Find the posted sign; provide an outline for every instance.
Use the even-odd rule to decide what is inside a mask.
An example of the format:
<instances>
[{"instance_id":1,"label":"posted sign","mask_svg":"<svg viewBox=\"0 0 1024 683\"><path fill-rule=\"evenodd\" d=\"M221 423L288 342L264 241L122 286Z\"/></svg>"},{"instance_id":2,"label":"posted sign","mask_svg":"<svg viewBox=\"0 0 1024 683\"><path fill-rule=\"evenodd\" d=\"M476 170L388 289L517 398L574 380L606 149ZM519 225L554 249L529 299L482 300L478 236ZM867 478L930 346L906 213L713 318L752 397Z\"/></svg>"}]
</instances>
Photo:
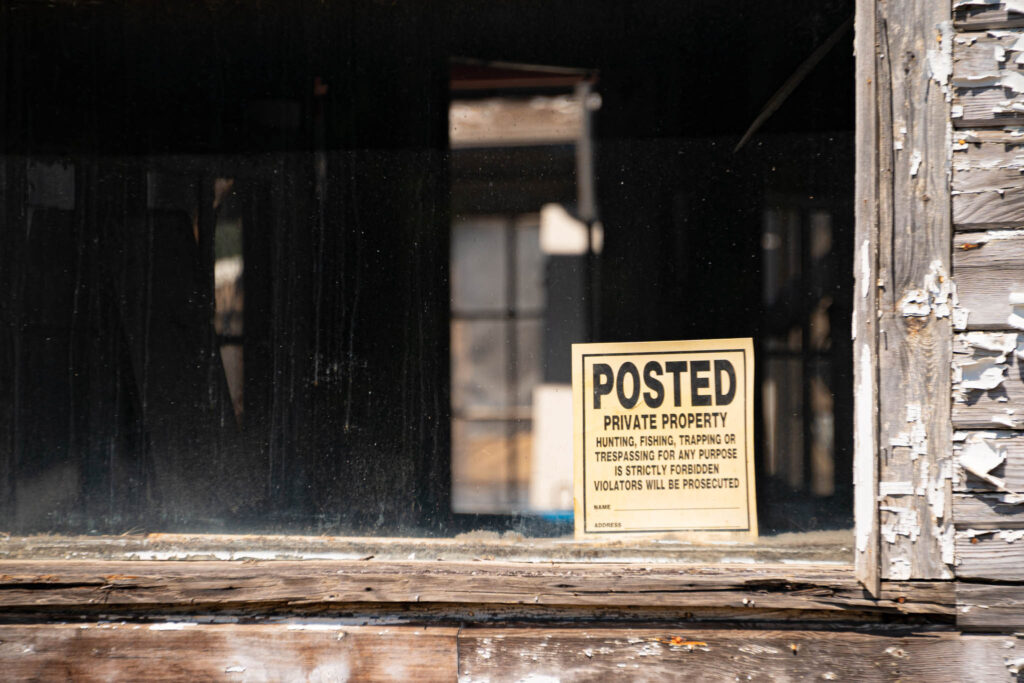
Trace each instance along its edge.
<instances>
[{"instance_id":1,"label":"posted sign","mask_svg":"<svg viewBox=\"0 0 1024 683\"><path fill-rule=\"evenodd\" d=\"M575 527L577 537L599 534L698 532L731 532L755 537L757 533L753 454L753 350L751 338L690 341L592 344L573 344L573 359Z\"/></svg>"}]
</instances>

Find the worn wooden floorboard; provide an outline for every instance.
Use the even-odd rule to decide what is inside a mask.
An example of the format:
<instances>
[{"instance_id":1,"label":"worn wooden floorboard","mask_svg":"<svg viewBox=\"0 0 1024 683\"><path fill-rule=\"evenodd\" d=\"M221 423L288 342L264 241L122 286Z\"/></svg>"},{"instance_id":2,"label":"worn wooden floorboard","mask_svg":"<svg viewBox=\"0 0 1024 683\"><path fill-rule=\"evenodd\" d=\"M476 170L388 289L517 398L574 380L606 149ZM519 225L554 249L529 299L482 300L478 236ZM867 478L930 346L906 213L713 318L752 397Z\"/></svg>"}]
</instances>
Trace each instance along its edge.
<instances>
[{"instance_id":1,"label":"worn wooden floorboard","mask_svg":"<svg viewBox=\"0 0 1024 683\"><path fill-rule=\"evenodd\" d=\"M957 627L964 629L998 631L1024 630L1024 584L984 584L959 582L957 588ZM1024 657L1024 641L1018 641L1013 650L1020 648L1020 652L1017 656Z\"/></svg>"},{"instance_id":2,"label":"worn wooden floorboard","mask_svg":"<svg viewBox=\"0 0 1024 683\"><path fill-rule=\"evenodd\" d=\"M437 627L344 627L321 624L293 625L184 624L178 623L156 625L91 623L70 625L32 625L0 626L0 669L5 680L143 681L186 680L281 681L456 681L457 628Z\"/></svg>"},{"instance_id":3,"label":"worn wooden floorboard","mask_svg":"<svg viewBox=\"0 0 1024 683\"><path fill-rule=\"evenodd\" d=\"M463 680L515 681L522 680L663 680L714 681L813 680L888 681L904 680L939 681L1015 681L1004 663L1006 638L962 635L950 632L906 631L887 633L681 629L600 630L584 628L465 628L459 636L459 673Z\"/></svg>"},{"instance_id":4,"label":"worn wooden floorboard","mask_svg":"<svg viewBox=\"0 0 1024 683\"><path fill-rule=\"evenodd\" d=\"M899 614L952 615L952 585L923 582L883 582L880 599L872 599L847 568L799 568L792 566L673 566L409 562L399 563L352 562L104 562L90 561L36 562L0 561L0 611L73 611L162 609L169 605L192 605L207 610L243 609L252 604L297 609L391 603L417 604L701 608L752 610L789 610L844 613L858 610Z\"/></svg>"}]
</instances>

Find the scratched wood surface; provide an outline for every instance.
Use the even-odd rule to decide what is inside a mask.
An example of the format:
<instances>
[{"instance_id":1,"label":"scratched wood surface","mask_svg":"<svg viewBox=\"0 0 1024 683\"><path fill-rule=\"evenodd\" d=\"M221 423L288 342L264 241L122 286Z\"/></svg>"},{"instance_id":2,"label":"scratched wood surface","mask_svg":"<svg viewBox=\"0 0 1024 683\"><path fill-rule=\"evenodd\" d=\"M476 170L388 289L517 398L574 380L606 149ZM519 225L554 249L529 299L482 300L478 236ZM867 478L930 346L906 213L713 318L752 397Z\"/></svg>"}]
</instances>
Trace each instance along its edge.
<instances>
[{"instance_id":1,"label":"scratched wood surface","mask_svg":"<svg viewBox=\"0 0 1024 683\"><path fill-rule=\"evenodd\" d=\"M923 289L930 272L943 279L950 276L951 222L947 156L949 109L942 83L935 82L928 56L952 36L942 36L936 27L950 19L949 5L921 0L910 2L878 4L878 100L879 198L878 275L881 316L879 323L879 483L911 481L910 491L888 507L898 507L919 520L919 533L895 536L880 543L881 578L951 578L950 511L951 486L941 478L951 458L950 396L951 324L948 317L938 317L930 299L928 314L923 317L904 317L899 303L906 293ZM924 446L918 451L888 446L914 427L906 422L910 414L923 430Z\"/></svg>"},{"instance_id":2,"label":"scratched wood surface","mask_svg":"<svg viewBox=\"0 0 1024 683\"><path fill-rule=\"evenodd\" d=\"M855 396L854 473L855 570L858 578L874 596L880 591L878 512L877 508L878 458L877 424L878 412L878 303L874 286L878 277L878 250L880 211L881 174L878 123L884 112L878 108L876 46L877 39L875 3L863 2L857 5L855 20L856 159L855 208L855 290L852 321Z\"/></svg>"},{"instance_id":3,"label":"scratched wood surface","mask_svg":"<svg viewBox=\"0 0 1024 683\"><path fill-rule=\"evenodd\" d=\"M924 582L882 582L879 599L872 598L855 579L850 568L802 568L791 565L728 567L723 566L538 564L417 562L189 562L1 561L0 566L0 610L10 613L43 611L64 613L109 610L126 611L156 609L168 605L185 605L194 610L266 609L318 610L363 604L559 606L693 608L709 607L740 610L753 619L759 610L790 610L844 614L859 610L897 614L951 614L952 587Z\"/></svg>"},{"instance_id":4,"label":"scratched wood surface","mask_svg":"<svg viewBox=\"0 0 1024 683\"><path fill-rule=\"evenodd\" d=\"M1010 294L1024 293L1024 233L1017 235L1015 231L1008 231L995 238L988 233L958 233L955 238L953 251L954 273L960 305L968 310L967 329L996 330L1011 329L1007 321L1013 310L1010 304Z\"/></svg>"},{"instance_id":5,"label":"scratched wood surface","mask_svg":"<svg viewBox=\"0 0 1024 683\"><path fill-rule=\"evenodd\" d=\"M343 626L320 623L263 625L171 623L157 624L92 623L69 625L0 625L0 664L6 680L64 680L87 681L131 680L340 681L456 681L456 628L443 627Z\"/></svg>"},{"instance_id":6,"label":"scratched wood surface","mask_svg":"<svg viewBox=\"0 0 1024 683\"><path fill-rule=\"evenodd\" d=\"M957 614L957 627L963 629L1005 630L1024 629L1024 585L985 584L958 582L956 591L958 607ZM1024 644L1017 640L1013 649L1024 648ZM1024 656L1023 650L1016 656Z\"/></svg>"},{"instance_id":7,"label":"scratched wood surface","mask_svg":"<svg viewBox=\"0 0 1024 683\"><path fill-rule=\"evenodd\" d=\"M515 681L520 680L557 680L564 681L617 679L718 681L755 680L958 681L963 680L1016 681L1004 663L1006 637L966 636L951 632L904 629L881 633L827 632L804 630L780 631L731 630L683 628L678 629L502 628L466 628L459 635L459 675L465 680Z\"/></svg>"}]
</instances>

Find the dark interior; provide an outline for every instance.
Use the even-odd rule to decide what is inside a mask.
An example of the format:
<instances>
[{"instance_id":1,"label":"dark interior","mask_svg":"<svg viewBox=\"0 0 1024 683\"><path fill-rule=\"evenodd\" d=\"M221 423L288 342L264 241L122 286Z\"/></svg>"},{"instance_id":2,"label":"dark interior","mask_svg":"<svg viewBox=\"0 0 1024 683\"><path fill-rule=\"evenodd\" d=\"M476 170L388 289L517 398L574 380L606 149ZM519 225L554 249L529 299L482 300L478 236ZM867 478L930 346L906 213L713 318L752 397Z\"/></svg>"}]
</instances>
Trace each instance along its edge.
<instances>
[{"instance_id":1,"label":"dark interior","mask_svg":"<svg viewBox=\"0 0 1024 683\"><path fill-rule=\"evenodd\" d=\"M458 81L460 98L486 98L511 91L497 77L452 65L527 64L585 70L602 102L593 116L595 209L604 229L603 250L582 262L582 336L549 345L543 366L548 377L563 377L571 342L754 337L760 382L776 376L797 434L775 457L802 462L788 478L773 471L761 446L776 430L758 419L758 505L763 533L851 527L852 397L849 331L852 302L853 158L853 61L850 29L742 147L734 149L771 97L853 13L852 1L733 2L549 2L218 0L168 3L1 0L0 26L0 211L0 530L13 532L240 531L444 536L475 528L562 535L572 523L521 514L470 515L451 510L450 226L464 213L537 209L534 195L557 196L574 212L572 151L557 148L450 152L447 111ZM223 247L216 226L230 220L244 226L244 332L215 323L215 260ZM234 403L219 350L228 344L244 351L244 412ZM830 439L831 483L815 490L808 475L815 439ZM796 243L787 276L766 281L774 243ZM559 93L565 84L543 80L514 87L518 94ZM769 225L769 215L786 216L788 237ZM827 216L829 240L813 247L822 218ZM829 405L811 420L815 400Z\"/></svg>"}]
</instances>

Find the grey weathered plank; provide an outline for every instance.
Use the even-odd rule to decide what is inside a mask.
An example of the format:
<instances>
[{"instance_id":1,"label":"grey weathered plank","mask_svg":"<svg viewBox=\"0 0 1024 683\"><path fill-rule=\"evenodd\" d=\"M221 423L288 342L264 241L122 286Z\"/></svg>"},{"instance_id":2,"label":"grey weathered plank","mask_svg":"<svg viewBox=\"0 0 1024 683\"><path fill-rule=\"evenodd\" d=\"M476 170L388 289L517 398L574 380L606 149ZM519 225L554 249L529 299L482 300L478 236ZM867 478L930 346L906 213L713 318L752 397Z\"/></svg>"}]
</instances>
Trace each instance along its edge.
<instances>
[{"instance_id":1,"label":"grey weathered plank","mask_svg":"<svg viewBox=\"0 0 1024 683\"><path fill-rule=\"evenodd\" d=\"M1024 185L1024 136L1012 132L972 130L955 132L952 165L952 200L953 220L956 230L973 230L1013 228L1024 224L1024 215L1020 201L1021 190Z\"/></svg>"},{"instance_id":2,"label":"grey weathered plank","mask_svg":"<svg viewBox=\"0 0 1024 683\"><path fill-rule=\"evenodd\" d=\"M459 635L459 675L466 680L693 680L698 681L775 680L836 680L881 681L897 680L946 681L964 680L1015 681L1004 663L1006 637L961 634L949 631L903 629L865 633L794 630L781 631L707 628L657 628L613 629L564 627L560 628L465 628Z\"/></svg>"},{"instance_id":3,"label":"grey weathered plank","mask_svg":"<svg viewBox=\"0 0 1024 683\"><path fill-rule=\"evenodd\" d=\"M1024 433L1007 430L991 430L980 434L968 433L967 438L991 435L995 437L991 442L1005 455L1005 461L988 473L1002 482L1005 489L1012 492L1024 492ZM997 490L994 484L978 477L957 466L957 470L954 477L954 490L961 492L971 491L978 492L992 492ZM954 446L954 454L962 452L965 442L956 442Z\"/></svg>"},{"instance_id":4,"label":"grey weathered plank","mask_svg":"<svg viewBox=\"0 0 1024 683\"><path fill-rule=\"evenodd\" d=\"M966 390L955 398L952 407L952 416L953 426L958 429L1024 429L1024 378L1020 361L1015 353L1011 351L1005 355L1005 378L1000 385L990 390L972 389ZM954 341L954 363L959 364L973 358L969 341L977 335L1002 334L1000 333L977 333L957 334ZM996 355L983 351L976 352L983 356Z\"/></svg>"},{"instance_id":5,"label":"grey weathered plank","mask_svg":"<svg viewBox=\"0 0 1024 683\"><path fill-rule=\"evenodd\" d=\"M996 190L976 191L953 195L953 218L958 230L977 230L991 228L1020 227L1024 225L1024 202L1017 188L1000 191Z\"/></svg>"},{"instance_id":6,"label":"grey weathered plank","mask_svg":"<svg viewBox=\"0 0 1024 683\"><path fill-rule=\"evenodd\" d=\"M967 329L996 330L1009 330L1008 318L1012 312L1009 295L1016 293L1024 293L1024 231L1000 231L992 233L986 232L959 233L955 236L953 253L954 273L960 304L968 313Z\"/></svg>"},{"instance_id":7,"label":"grey weathered plank","mask_svg":"<svg viewBox=\"0 0 1024 683\"><path fill-rule=\"evenodd\" d=\"M975 629L991 631L1006 631L1024 629L1024 585L1002 584L979 584L963 582L957 582L956 592L957 598L957 627L963 629ZM1015 650L1024 645L1018 641L1011 647Z\"/></svg>"},{"instance_id":8,"label":"grey weathered plank","mask_svg":"<svg viewBox=\"0 0 1024 683\"><path fill-rule=\"evenodd\" d=\"M954 494L954 521L957 529L1015 529L1024 528L1024 504L1004 502L1005 497L1001 494ZM1020 578L1024 581L1024 574Z\"/></svg>"},{"instance_id":9,"label":"grey weathered plank","mask_svg":"<svg viewBox=\"0 0 1024 683\"><path fill-rule=\"evenodd\" d=\"M951 458L949 393L952 328L948 317L940 317L940 300L927 293L927 282L945 282L950 273L951 222L947 156L949 105L928 64L930 52L952 46L935 42L953 40L952 33L938 34L935 28L949 21L950 6L925 0L878 4L877 77L878 167L879 196L878 281L881 285L879 363L879 486L912 478L910 491L899 505L913 511L919 521L919 534L898 535L881 544L880 563L883 578L950 578L952 553L949 518L951 487L943 475ZM926 298L926 313L920 317L904 317L900 301L915 293ZM918 435L917 448L889 448L910 430Z\"/></svg>"},{"instance_id":10,"label":"grey weathered plank","mask_svg":"<svg viewBox=\"0 0 1024 683\"><path fill-rule=\"evenodd\" d=\"M0 625L0 666L7 680L64 680L87 681L132 680L262 680L456 681L457 677L457 628L432 626L342 626L338 624L201 624L177 622L168 624L88 623L69 625Z\"/></svg>"},{"instance_id":11,"label":"grey weathered plank","mask_svg":"<svg viewBox=\"0 0 1024 683\"><path fill-rule=\"evenodd\" d=\"M1020 581L1024 564L1024 539L1015 539L1017 530L998 532L982 532L979 536L966 533L958 533L956 540L957 578L1005 581Z\"/></svg>"},{"instance_id":12,"label":"grey weathered plank","mask_svg":"<svg viewBox=\"0 0 1024 683\"><path fill-rule=\"evenodd\" d=\"M871 598L855 579L849 568L796 569L793 565L715 566L596 564L521 564L478 562L283 562L194 562L0 561L0 610L10 613L44 610L70 614L93 611L142 613L177 605L204 611L249 611L253 608L319 611L362 604L468 605L611 607L708 608L741 610L747 619L756 617L756 610L788 610L849 614L857 611L930 614L952 614L952 586L922 582L883 582L879 599Z\"/></svg>"},{"instance_id":13,"label":"grey weathered plank","mask_svg":"<svg viewBox=\"0 0 1024 683\"><path fill-rule=\"evenodd\" d=\"M998 28L1024 27L1024 15L1008 9L1005 4L995 2L990 4L960 5L955 2L955 28L962 30L978 30Z\"/></svg>"},{"instance_id":14,"label":"grey weathered plank","mask_svg":"<svg viewBox=\"0 0 1024 683\"><path fill-rule=\"evenodd\" d=\"M855 293L852 320L854 367L854 379L857 392L855 399L854 467L855 567L857 577L874 596L880 591L878 511L877 507L878 473L878 437L876 429L878 410L878 302L875 285L878 277L879 203L881 169L880 165L878 123L883 114L878 107L876 10L874 3L862 2L857 5L855 20L856 159L855 208L855 247L857 256L855 270ZM891 135L891 120L887 128Z\"/></svg>"},{"instance_id":15,"label":"grey weathered plank","mask_svg":"<svg viewBox=\"0 0 1024 683\"><path fill-rule=\"evenodd\" d=\"M962 108L962 115L953 118L954 125L961 127L1005 125L1017 123L1024 119L1020 112L1012 111L1013 107L1005 103L1024 102L1012 76L1003 77L1018 70L1016 45L1017 31L1007 31L994 35L987 33L961 33L954 42L952 82L954 86L953 105Z\"/></svg>"}]
</instances>

